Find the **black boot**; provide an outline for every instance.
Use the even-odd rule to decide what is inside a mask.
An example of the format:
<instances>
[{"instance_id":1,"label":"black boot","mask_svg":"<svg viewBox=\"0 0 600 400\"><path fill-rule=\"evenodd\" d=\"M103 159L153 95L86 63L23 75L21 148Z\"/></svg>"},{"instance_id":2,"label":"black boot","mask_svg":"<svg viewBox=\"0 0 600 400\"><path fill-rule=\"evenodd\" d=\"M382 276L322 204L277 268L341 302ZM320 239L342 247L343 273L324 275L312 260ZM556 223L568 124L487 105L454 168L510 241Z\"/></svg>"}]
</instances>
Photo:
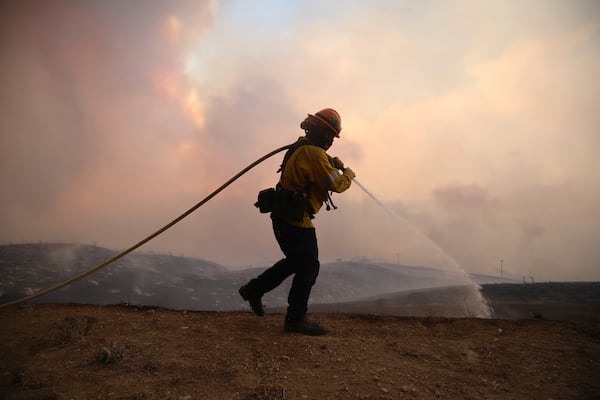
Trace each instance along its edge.
<instances>
[{"instance_id":1,"label":"black boot","mask_svg":"<svg viewBox=\"0 0 600 400\"><path fill-rule=\"evenodd\" d=\"M262 295L253 290L252 285L252 280L249 283L240 287L238 291L241 296L244 300L249 302L252 310L256 315L260 316L264 316L264 310L263 305L261 299L262 299Z\"/></svg>"},{"instance_id":2,"label":"black boot","mask_svg":"<svg viewBox=\"0 0 600 400\"><path fill-rule=\"evenodd\" d=\"M294 320L287 318L286 319L284 327L285 331L290 332L299 333L312 336L319 336L324 335L328 333L327 329L318 323L305 318L300 320Z\"/></svg>"}]
</instances>

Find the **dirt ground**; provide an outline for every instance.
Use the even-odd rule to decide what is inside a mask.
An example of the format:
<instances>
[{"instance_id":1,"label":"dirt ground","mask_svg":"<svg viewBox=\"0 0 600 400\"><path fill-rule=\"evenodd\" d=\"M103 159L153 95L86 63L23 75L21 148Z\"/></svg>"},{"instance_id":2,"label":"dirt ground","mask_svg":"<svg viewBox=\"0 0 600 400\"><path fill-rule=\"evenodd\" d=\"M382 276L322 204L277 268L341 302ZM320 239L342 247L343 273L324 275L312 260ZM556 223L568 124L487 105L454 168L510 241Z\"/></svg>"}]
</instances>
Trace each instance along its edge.
<instances>
[{"instance_id":1,"label":"dirt ground","mask_svg":"<svg viewBox=\"0 0 600 400\"><path fill-rule=\"evenodd\" d=\"M291 399L600 399L600 324L541 320L504 320L380 317L360 315L324 314L312 316L332 330L328 336L314 337L285 333L282 328L282 314L269 314L262 318L243 312L194 312L113 306L57 305L30 304L0 310L0 399L244 399L250 400Z\"/></svg>"}]
</instances>

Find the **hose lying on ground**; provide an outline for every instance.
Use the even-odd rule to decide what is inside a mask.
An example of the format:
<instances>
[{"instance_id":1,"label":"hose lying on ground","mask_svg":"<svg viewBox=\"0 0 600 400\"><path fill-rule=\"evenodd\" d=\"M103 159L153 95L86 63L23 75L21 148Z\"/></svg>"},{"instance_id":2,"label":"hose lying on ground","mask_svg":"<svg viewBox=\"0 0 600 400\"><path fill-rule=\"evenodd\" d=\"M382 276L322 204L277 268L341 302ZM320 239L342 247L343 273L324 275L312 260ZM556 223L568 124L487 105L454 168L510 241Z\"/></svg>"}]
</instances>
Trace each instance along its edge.
<instances>
[{"instance_id":1,"label":"hose lying on ground","mask_svg":"<svg viewBox=\"0 0 600 400\"><path fill-rule=\"evenodd\" d=\"M0 309L6 307L22 303L42 296L62 288L95 272L105 267L128 254L156 237L164 232L188 216L197 209L203 205L232 183L251 169L272 156L282 151L289 149L291 145L287 145L274 150L255 161L239 172L218 188L198 203L175 219L166 225L142 240L118 254L96 266L73 277L59 284L20 299L0 305Z\"/></svg>"}]
</instances>

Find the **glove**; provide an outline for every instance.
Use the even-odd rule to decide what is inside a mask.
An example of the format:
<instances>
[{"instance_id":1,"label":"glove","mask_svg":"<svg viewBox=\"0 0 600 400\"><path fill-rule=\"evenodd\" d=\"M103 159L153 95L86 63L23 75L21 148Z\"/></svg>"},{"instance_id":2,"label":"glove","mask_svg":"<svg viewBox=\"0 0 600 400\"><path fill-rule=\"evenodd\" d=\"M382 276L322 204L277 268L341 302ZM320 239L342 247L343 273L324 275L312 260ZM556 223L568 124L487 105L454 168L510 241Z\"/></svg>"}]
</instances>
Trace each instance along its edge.
<instances>
[{"instance_id":1,"label":"glove","mask_svg":"<svg viewBox=\"0 0 600 400\"><path fill-rule=\"evenodd\" d=\"M355 178L356 176L356 175L353 170L348 167L346 167L343 172L343 176L344 175L350 178L351 180Z\"/></svg>"},{"instance_id":2,"label":"glove","mask_svg":"<svg viewBox=\"0 0 600 400\"><path fill-rule=\"evenodd\" d=\"M337 169L342 170L344 169L344 165L343 161L338 158L339 157L335 157L330 160L332 166Z\"/></svg>"}]
</instances>

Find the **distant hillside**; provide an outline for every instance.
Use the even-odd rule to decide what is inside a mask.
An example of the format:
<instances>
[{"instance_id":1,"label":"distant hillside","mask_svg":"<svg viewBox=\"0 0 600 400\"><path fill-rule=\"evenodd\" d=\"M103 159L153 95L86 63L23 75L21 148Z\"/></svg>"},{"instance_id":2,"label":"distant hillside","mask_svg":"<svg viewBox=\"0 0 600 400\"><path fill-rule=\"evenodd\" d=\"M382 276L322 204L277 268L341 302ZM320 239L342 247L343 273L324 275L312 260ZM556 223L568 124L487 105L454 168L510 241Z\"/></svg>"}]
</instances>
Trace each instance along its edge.
<instances>
[{"instance_id":1,"label":"distant hillside","mask_svg":"<svg viewBox=\"0 0 600 400\"><path fill-rule=\"evenodd\" d=\"M226 269L215 263L200 259L160 254L132 253L103 269L67 287L44 296L42 302L70 302L94 304L112 304L124 302L136 304L173 305L186 306L196 296L186 288L203 293L211 286L211 281L219 279L227 274ZM118 251L90 245L82 245L42 243L38 244L0 245L0 302L7 302L58 284L116 255Z\"/></svg>"},{"instance_id":2,"label":"distant hillside","mask_svg":"<svg viewBox=\"0 0 600 400\"><path fill-rule=\"evenodd\" d=\"M246 305L240 298L237 292L238 287L263 271L265 267L233 271L205 260L160 254L132 253L101 270L67 287L44 296L40 302L71 302L93 304L111 304L122 303L159 306L178 309L227 311L243 309ZM117 251L89 245L53 244L0 245L0 302L7 302L55 285L116 255ZM430 268L360 262L341 261L322 265L320 275L311 297L312 303L341 303L384 294L429 287L470 284L468 277L459 272L438 270ZM265 301L271 308L287 304L287 294L291 278L281 286L265 296Z\"/></svg>"},{"instance_id":3,"label":"distant hillside","mask_svg":"<svg viewBox=\"0 0 600 400\"><path fill-rule=\"evenodd\" d=\"M311 309L332 312L347 312L407 316L444 316L449 317L480 316L478 309L483 306L481 293L490 304L497 318L579 318L590 320L599 317L600 285L577 286L566 284L547 286L540 284L502 284L510 279L479 275L466 276L461 273L430 268L377 263L340 261L322 265L319 278L311 296ZM248 305L238 296L237 288L264 270L268 266L238 271L233 271L207 260L162 254L132 253L101 270L71 285L35 300L42 303L125 304L144 306L157 306L174 309L221 311L248 310ZM60 283L116 255L118 251L90 245L41 244L0 245L0 303L6 303ZM279 287L265 296L264 301L268 312L280 312L285 308L291 278ZM484 283L480 295L472 280Z\"/></svg>"}]
</instances>

